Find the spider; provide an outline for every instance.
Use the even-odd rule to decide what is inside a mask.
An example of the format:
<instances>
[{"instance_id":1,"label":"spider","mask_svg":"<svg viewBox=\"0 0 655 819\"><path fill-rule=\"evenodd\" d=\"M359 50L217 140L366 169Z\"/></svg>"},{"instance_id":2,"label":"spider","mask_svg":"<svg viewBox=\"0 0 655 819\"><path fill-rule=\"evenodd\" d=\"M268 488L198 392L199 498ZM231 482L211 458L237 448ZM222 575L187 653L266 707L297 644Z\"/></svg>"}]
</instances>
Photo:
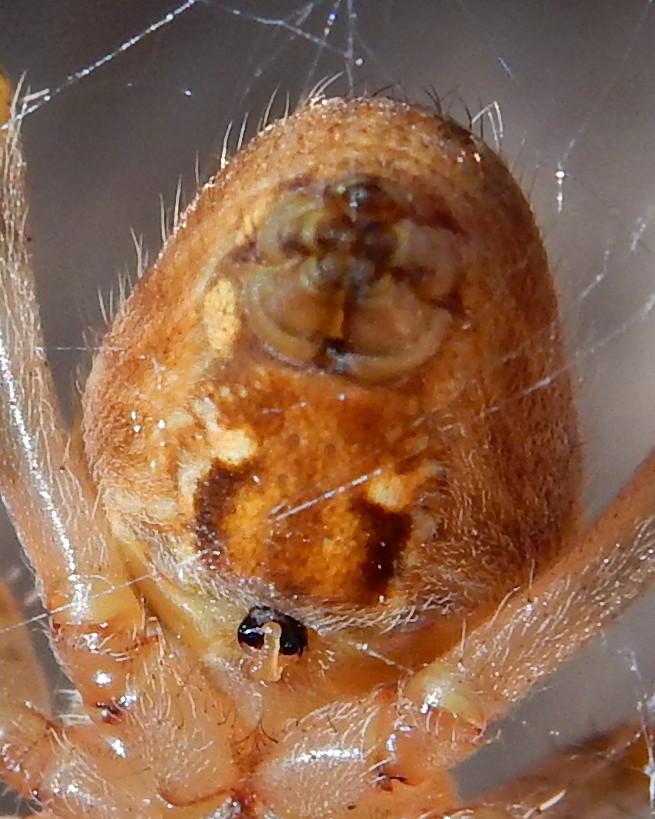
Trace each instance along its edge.
<instances>
[{"instance_id":1,"label":"spider","mask_svg":"<svg viewBox=\"0 0 655 819\"><path fill-rule=\"evenodd\" d=\"M67 714L54 716L39 690L37 665L26 651L8 669L1 703L0 769L7 784L40 804L43 817L124 817L326 819L580 817L607 784L647 801L646 760L640 731L627 727L472 806L461 803L449 771L486 741L489 727L539 679L555 669L620 612L651 580L655 457L651 457L591 531L581 530L579 439L552 281L530 207L502 161L470 132L432 111L381 97L317 99L265 129L198 193L155 262L123 305L96 357L83 395L80 427L69 435L60 417L43 349L25 235L24 172L16 117L8 112L0 165L2 309L0 326L2 491L49 614L51 645L80 695Z\"/></svg>"}]
</instances>

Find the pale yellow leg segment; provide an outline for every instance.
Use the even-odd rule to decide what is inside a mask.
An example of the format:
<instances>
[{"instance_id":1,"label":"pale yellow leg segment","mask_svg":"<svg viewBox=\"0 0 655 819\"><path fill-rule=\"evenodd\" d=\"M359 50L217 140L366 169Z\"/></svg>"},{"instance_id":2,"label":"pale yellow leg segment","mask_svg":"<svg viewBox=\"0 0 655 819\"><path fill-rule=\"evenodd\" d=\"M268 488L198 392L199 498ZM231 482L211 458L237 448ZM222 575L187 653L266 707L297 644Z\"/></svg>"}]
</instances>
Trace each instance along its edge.
<instances>
[{"instance_id":1,"label":"pale yellow leg segment","mask_svg":"<svg viewBox=\"0 0 655 819\"><path fill-rule=\"evenodd\" d=\"M280 819L295 819L306 816L335 819L394 819L399 816L419 816L428 811L439 811L458 803L457 796L447 772L461 756L469 755L482 739L480 727L437 706L423 711L403 694L387 689L353 702L337 702L317 710L295 724L288 726L283 737L273 745L255 774L255 790L261 800L258 816L274 815Z\"/></svg>"},{"instance_id":2,"label":"pale yellow leg segment","mask_svg":"<svg viewBox=\"0 0 655 819\"><path fill-rule=\"evenodd\" d=\"M24 168L16 118L0 134L0 441L0 487L22 545L39 579L43 602L50 614L54 648L82 697L82 707L56 724L20 696L0 702L0 725L4 733L0 747L0 764L7 782L20 793L34 796L59 819L83 816L98 819L120 816L181 819L205 818L229 799L235 780L234 750L227 743L235 728L225 696L178 647L167 643L156 622L150 620L112 540L81 454L71 442L62 419L45 355L25 232ZM4 79L0 88L0 113L9 93ZM15 667L23 673L25 661Z\"/></svg>"},{"instance_id":3,"label":"pale yellow leg segment","mask_svg":"<svg viewBox=\"0 0 655 819\"><path fill-rule=\"evenodd\" d=\"M616 500L578 544L547 572L537 578L531 587L518 593L501 606L496 615L469 635L436 665L456 670L456 676L483 702L488 718L495 719L529 691L535 682L556 670L594 636L607 626L655 580L655 450L644 463ZM416 676L428 676L435 672L429 667Z\"/></svg>"},{"instance_id":4,"label":"pale yellow leg segment","mask_svg":"<svg viewBox=\"0 0 655 819\"><path fill-rule=\"evenodd\" d=\"M11 777L12 761L5 755L4 751L8 746L7 739L19 725L36 721L39 735L45 718L37 713L50 715L50 700L47 683L33 647L28 627L24 623L25 615L7 584L0 582L0 734L3 739L3 751L0 757L4 781L13 786L25 797L32 798L29 784L23 776ZM42 761L38 750L30 749L26 756L38 764Z\"/></svg>"},{"instance_id":5,"label":"pale yellow leg segment","mask_svg":"<svg viewBox=\"0 0 655 819\"><path fill-rule=\"evenodd\" d=\"M644 463L619 497L578 545L529 587L504 603L494 617L476 629L444 657L428 665L408 680L400 693L411 700L423 712L442 709L482 729L499 718L540 679L553 672L610 622L655 579L655 451ZM450 767L465 759L472 751L469 742L451 742ZM497 819L493 814L475 814L475 819ZM501 813L502 819L516 815Z\"/></svg>"},{"instance_id":6,"label":"pale yellow leg segment","mask_svg":"<svg viewBox=\"0 0 655 819\"><path fill-rule=\"evenodd\" d=\"M120 815L145 819L204 819L226 803L230 803L239 780L229 739L235 736L243 742L248 730L239 727L223 693L210 685L196 662L176 653L154 629L147 644L124 658L126 687L117 700L108 695L106 703L98 703L98 722L92 723L84 709L66 716L62 725L15 698L0 703L0 772L4 781L22 796L36 800L60 819L109 819Z\"/></svg>"},{"instance_id":7,"label":"pale yellow leg segment","mask_svg":"<svg viewBox=\"0 0 655 819\"><path fill-rule=\"evenodd\" d=\"M24 168L17 121L13 118L0 136L0 377L2 384L0 395L0 486L4 500L25 551L41 583L44 606L53 614L53 628L60 644L60 653L74 678L74 660L71 644L59 639L58 628L76 624L100 624L118 618L126 632L135 632L142 627L142 606L129 585L129 580L117 549L113 548L102 510L97 507L94 489L83 458L72 444L62 418L45 354L26 236L26 208L24 192Z\"/></svg>"},{"instance_id":8,"label":"pale yellow leg segment","mask_svg":"<svg viewBox=\"0 0 655 819\"><path fill-rule=\"evenodd\" d=\"M638 595L655 574L653 515L655 508L655 454L646 461L627 488L576 549L565 556L552 570L503 606L491 620L477 629L443 659L430 664L401 685L395 695L382 691L359 701L335 704L311 714L290 729L265 758L256 775L257 790L267 808L283 819L294 819L299 815L350 817L354 819L389 816L402 804L404 817L441 816L439 803L452 809L458 800L450 790L444 773L468 756L482 739L485 726L499 717L540 678L555 670ZM479 819L522 819L539 816L536 796L533 813L508 813L507 804L451 815ZM299 806L284 795L301 791L300 782L309 782L315 803ZM592 775L592 756L581 756L579 764ZM621 758L620 740L614 740L617 754ZM407 787L407 802L397 799Z\"/></svg>"}]
</instances>

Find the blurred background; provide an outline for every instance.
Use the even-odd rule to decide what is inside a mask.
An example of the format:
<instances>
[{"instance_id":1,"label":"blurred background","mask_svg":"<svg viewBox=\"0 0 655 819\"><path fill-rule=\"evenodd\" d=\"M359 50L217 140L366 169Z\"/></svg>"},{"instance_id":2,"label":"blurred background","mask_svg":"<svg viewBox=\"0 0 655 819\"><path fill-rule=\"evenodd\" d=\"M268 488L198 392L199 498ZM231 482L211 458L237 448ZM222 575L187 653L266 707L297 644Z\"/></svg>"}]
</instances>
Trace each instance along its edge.
<instances>
[{"instance_id":1,"label":"blurred background","mask_svg":"<svg viewBox=\"0 0 655 819\"><path fill-rule=\"evenodd\" d=\"M269 105L273 117L294 106L327 78L327 94L383 92L428 104L437 95L446 111L473 127L501 152L529 194L545 238L560 294L581 415L585 448L587 505L591 518L605 507L655 441L655 324L650 303L655 299L654 234L655 204L655 10L647 0L571 2L561 0L241 0L233 5L215 0L2 0L0 7L0 63L27 96L24 136L29 168L32 244L47 342L63 402L74 415L75 382L104 330L98 293L108 294L137 265L133 234L142 239L144 251L153 259L160 244L160 203L170 213L180 179L184 202L216 167L224 141L231 154L242 137L252 136ZM549 752L638 715L638 711L655 693L654 598L642 601L556 677L549 680L503 724L498 740L465 766L462 776L471 795L515 775ZM7 521L1 519L0 570L29 601L30 580Z\"/></svg>"}]
</instances>

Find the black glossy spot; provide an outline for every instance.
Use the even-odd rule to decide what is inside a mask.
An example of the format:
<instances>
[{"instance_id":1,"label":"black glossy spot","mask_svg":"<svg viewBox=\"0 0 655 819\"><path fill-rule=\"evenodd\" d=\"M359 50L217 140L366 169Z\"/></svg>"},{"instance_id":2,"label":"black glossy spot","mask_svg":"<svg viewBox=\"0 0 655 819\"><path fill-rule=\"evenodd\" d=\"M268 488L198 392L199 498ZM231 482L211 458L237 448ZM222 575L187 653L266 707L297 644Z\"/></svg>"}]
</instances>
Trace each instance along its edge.
<instances>
[{"instance_id":1,"label":"black glossy spot","mask_svg":"<svg viewBox=\"0 0 655 819\"><path fill-rule=\"evenodd\" d=\"M264 646L264 633L262 625L257 623L249 613L239 626L237 634L239 643L253 648L260 649Z\"/></svg>"},{"instance_id":2,"label":"black glossy spot","mask_svg":"<svg viewBox=\"0 0 655 819\"><path fill-rule=\"evenodd\" d=\"M293 618L267 606L252 608L238 627L237 636L240 644L260 649L264 646L264 626L271 621L279 624L281 628L280 641L280 653L287 656L301 655L308 644L307 630L303 624Z\"/></svg>"}]
</instances>

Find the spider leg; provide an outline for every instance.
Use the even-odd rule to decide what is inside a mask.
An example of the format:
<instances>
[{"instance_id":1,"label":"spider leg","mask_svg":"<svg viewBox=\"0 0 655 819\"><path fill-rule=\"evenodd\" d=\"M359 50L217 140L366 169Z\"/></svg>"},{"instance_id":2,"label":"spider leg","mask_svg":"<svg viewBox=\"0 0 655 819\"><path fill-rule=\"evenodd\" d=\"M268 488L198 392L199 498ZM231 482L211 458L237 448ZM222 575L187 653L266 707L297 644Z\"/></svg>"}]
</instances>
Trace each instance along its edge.
<instances>
[{"instance_id":1,"label":"spider leg","mask_svg":"<svg viewBox=\"0 0 655 819\"><path fill-rule=\"evenodd\" d=\"M33 647L28 626L24 624L25 616L23 609L18 605L8 584L0 582L0 665L2 672L0 679L0 700L6 702L20 692L21 701L30 703L45 714L50 713L50 701L47 682Z\"/></svg>"},{"instance_id":2,"label":"spider leg","mask_svg":"<svg viewBox=\"0 0 655 819\"><path fill-rule=\"evenodd\" d=\"M398 703L408 702L421 714L448 712L463 724L478 725L483 732L488 724L498 719L541 678L553 672L614 619L654 580L655 572L655 451L653 451L618 497L592 528L575 542L550 569L538 576L528 588L520 589L502 605L492 617L473 631L445 655L424 667L399 688ZM471 752L470 740L450 741L451 750L448 767L457 764ZM411 742L423 742L421 728ZM397 753L396 764L405 765L402 753ZM411 745L404 757L411 760Z\"/></svg>"},{"instance_id":3,"label":"spider leg","mask_svg":"<svg viewBox=\"0 0 655 819\"><path fill-rule=\"evenodd\" d=\"M16 111L2 127L4 80L0 86L0 448L0 490L38 581L38 590L50 617L53 650L75 685L79 701L61 721L53 721L41 702L33 706L21 679L0 703L0 768L7 783L26 796L35 797L58 817L165 816L193 819L208 815L227 800L237 774L228 739L235 729L227 697L208 680L197 662L172 640L165 638L157 622L148 616L107 525L82 455L71 441L61 414L45 354L31 267L27 251L24 170Z\"/></svg>"},{"instance_id":4,"label":"spider leg","mask_svg":"<svg viewBox=\"0 0 655 819\"><path fill-rule=\"evenodd\" d=\"M8 586L3 583L0 587L0 660L2 671L0 678L0 723L3 727L3 742L0 760L4 780L25 798L38 798L45 782L53 779L56 772L61 790L62 777L68 772L85 770L87 781L92 775L92 769L84 757L88 754L88 741L84 743L84 732L64 729L52 720L50 708L50 699L45 678L31 643L28 627L25 623L24 613ZM40 815L55 817L49 811ZM106 757L108 748L103 750Z\"/></svg>"},{"instance_id":5,"label":"spider leg","mask_svg":"<svg viewBox=\"0 0 655 819\"><path fill-rule=\"evenodd\" d=\"M132 670L124 699L98 711L104 715L104 722L94 723L81 702L60 720L47 717L17 696L0 702L0 725L2 729L0 768L3 780L22 796L36 800L59 819L110 819L119 815L147 819L166 816L172 819L200 819L209 816L226 816L219 810L229 811L237 778L232 754L227 741L236 725L221 693L210 688L197 662L176 656L163 635L153 640L136 658L126 659Z\"/></svg>"},{"instance_id":6,"label":"spider leg","mask_svg":"<svg viewBox=\"0 0 655 819\"><path fill-rule=\"evenodd\" d=\"M300 782L315 779L311 789L317 804L303 807L307 814L367 819L371 816L393 816L400 805L405 817L439 816L458 802L444 775L483 742L486 725L497 719L541 677L553 671L623 610L653 578L655 571L654 521L655 500L655 452L597 524L547 572L504 604L492 619L473 631L460 646L407 679L396 692L379 690L357 701L334 703L305 717L289 730L264 758L256 774L256 791L277 816L296 816L284 793L301 793ZM482 812L459 815L479 819L515 819L515 814ZM337 775L337 760L343 761L343 774ZM360 767L356 776L354 759Z\"/></svg>"},{"instance_id":7,"label":"spider leg","mask_svg":"<svg viewBox=\"0 0 655 819\"><path fill-rule=\"evenodd\" d=\"M135 805L141 804L144 819L159 815L159 811L177 819L204 817L232 798L224 788L233 767L222 737L236 727L221 694L209 687L197 663L176 656L156 627L150 629L150 641L136 656L123 658L130 665L129 689L121 703L107 703L97 709L106 722L97 725L91 722L81 704L72 707L62 722L52 717L46 682L32 646L23 612L6 585L0 583L0 724L2 731L0 766L4 781L25 798L35 799L56 810L43 814L58 818L84 815L96 819L112 816L120 809L131 816ZM180 772L177 754L183 754L189 765Z\"/></svg>"},{"instance_id":8,"label":"spider leg","mask_svg":"<svg viewBox=\"0 0 655 819\"><path fill-rule=\"evenodd\" d=\"M592 528L575 543L552 568L537 578L529 588L519 591L498 610L495 616L475 630L436 665L454 670L463 683L480 697L489 718L494 719L525 694L540 678L553 672L601 630L608 625L655 580L655 449L643 463L618 497ZM434 673L428 667L417 675Z\"/></svg>"},{"instance_id":9,"label":"spider leg","mask_svg":"<svg viewBox=\"0 0 655 819\"><path fill-rule=\"evenodd\" d=\"M29 629L25 622L25 614L7 583L0 582L0 666L2 670L0 677L0 711L7 715L9 723L13 723L23 707L35 709L45 715L50 715L50 699L46 680L32 644Z\"/></svg>"},{"instance_id":10,"label":"spider leg","mask_svg":"<svg viewBox=\"0 0 655 819\"><path fill-rule=\"evenodd\" d=\"M18 124L14 117L0 133L0 374L2 385L0 392L0 488L24 549L39 579L41 597L52 618L60 658L71 669L84 624L103 624L124 635L125 644L132 644L137 633L143 628L143 608L131 585L118 551L113 548L101 509L96 508L94 489L87 474L83 456L74 450L62 419L46 357L26 239L26 208L24 194L24 164L20 149Z\"/></svg>"},{"instance_id":11,"label":"spider leg","mask_svg":"<svg viewBox=\"0 0 655 819\"><path fill-rule=\"evenodd\" d=\"M627 726L588 741L582 746L557 753L534 770L516 781L489 794L477 804L448 814L443 819L528 819L542 817L549 819L621 819L625 817L641 815L649 808L649 760L653 739L652 730Z\"/></svg>"}]
</instances>

